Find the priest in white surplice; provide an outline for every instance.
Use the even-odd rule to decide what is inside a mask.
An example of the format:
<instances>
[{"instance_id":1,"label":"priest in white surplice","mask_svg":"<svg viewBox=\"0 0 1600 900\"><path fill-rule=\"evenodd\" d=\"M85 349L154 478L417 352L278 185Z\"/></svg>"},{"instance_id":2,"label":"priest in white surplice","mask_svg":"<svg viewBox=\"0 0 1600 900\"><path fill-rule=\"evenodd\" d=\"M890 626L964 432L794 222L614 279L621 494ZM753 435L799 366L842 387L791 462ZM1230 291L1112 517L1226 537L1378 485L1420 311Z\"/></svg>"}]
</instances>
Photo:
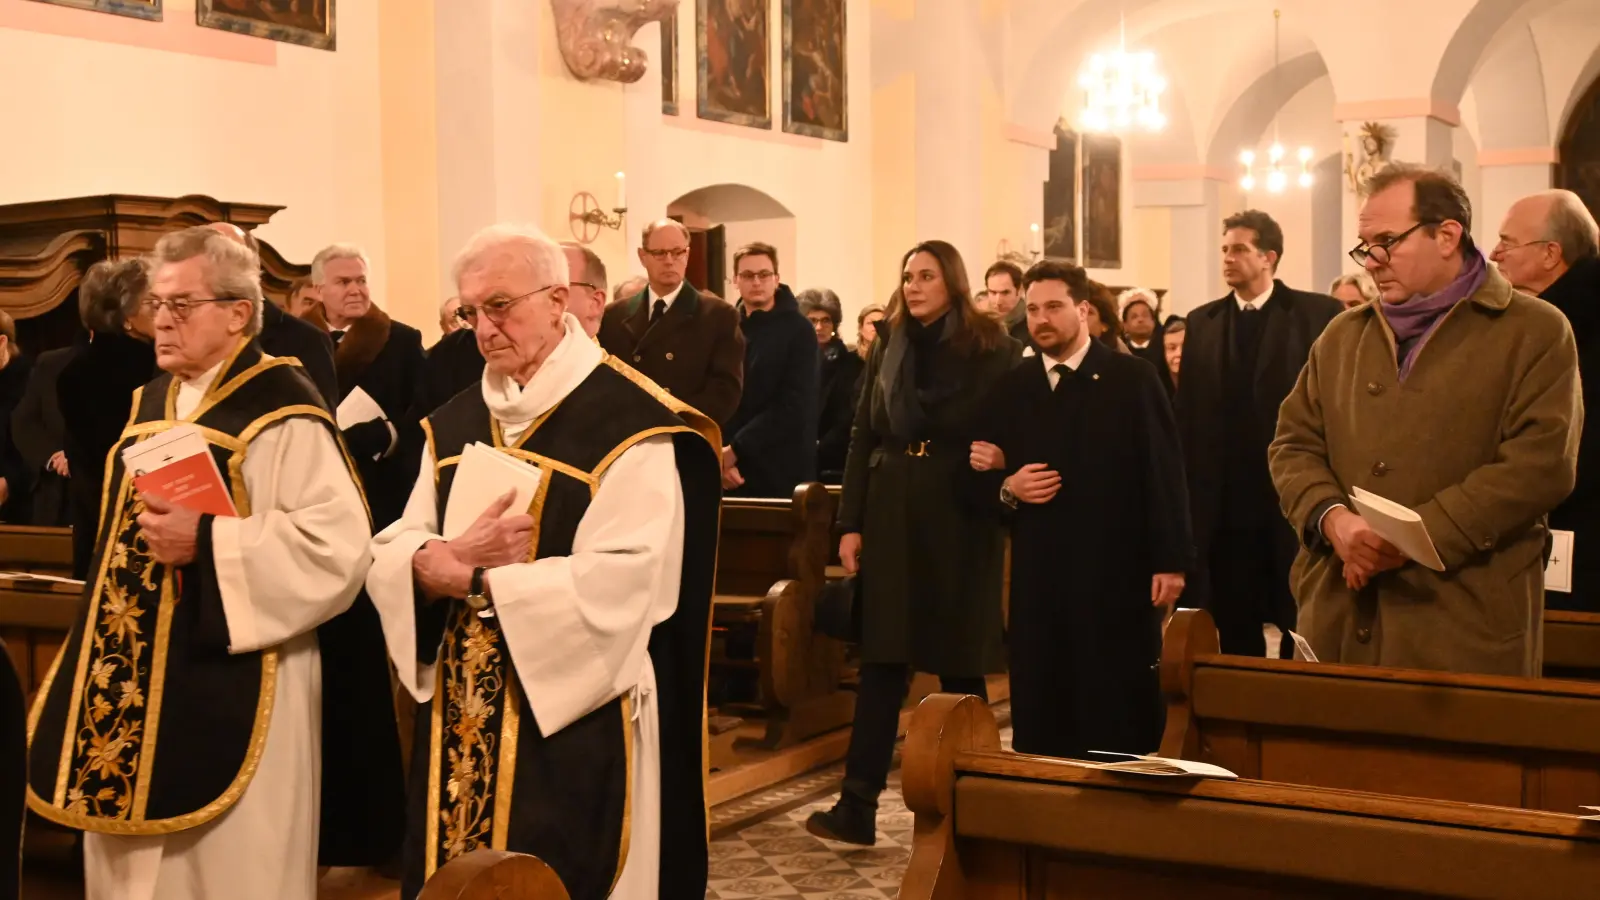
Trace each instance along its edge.
<instances>
[{"instance_id":1,"label":"priest in white surplice","mask_svg":"<svg viewBox=\"0 0 1600 900\"><path fill-rule=\"evenodd\" d=\"M267 357L256 344L263 304L256 253L210 230L194 228L164 236L156 248L148 307L154 316L159 377L134 394L129 424L109 461L107 496L85 608L39 692L30 724L30 808L52 821L83 830L87 892L89 899L180 900L207 897L311 900L316 894L320 760L321 666L315 628L344 610L359 591L368 560L368 517L320 395L295 360ZM237 516L203 514L136 489L119 450L178 428L198 430L208 447Z\"/></svg>"},{"instance_id":2,"label":"priest in white surplice","mask_svg":"<svg viewBox=\"0 0 1600 900\"><path fill-rule=\"evenodd\" d=\"M706 878L704 684L720 483L715 425L602 351L565 309L569 273L562 248L535 230L500 226L475 235L454 266L462 314L473 326L487 365L480 385L463 392L428 417L422 468L402 518L375 537L368 585L401 680L423 706L417 718L402 896L412 898L439 867L479 846L534 854L553 867L575 900L704 896ZM528 510L508 510L510 495L486 509L462 535L446 542L440 532L463 449L478 442L540 469L540 485Z\"/></svg>"}]
</instances>

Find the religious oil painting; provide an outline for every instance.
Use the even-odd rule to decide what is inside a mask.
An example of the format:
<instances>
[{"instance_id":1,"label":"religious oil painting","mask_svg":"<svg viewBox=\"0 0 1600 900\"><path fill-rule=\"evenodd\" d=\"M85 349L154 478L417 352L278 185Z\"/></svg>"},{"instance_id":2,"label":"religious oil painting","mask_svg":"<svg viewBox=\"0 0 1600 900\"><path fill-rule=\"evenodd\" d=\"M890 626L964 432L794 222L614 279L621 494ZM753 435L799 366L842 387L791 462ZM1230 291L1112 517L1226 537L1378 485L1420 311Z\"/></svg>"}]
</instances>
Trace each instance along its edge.
<instances>
[{"instance_id":1,"label":"religious oil painting","mask_svg":"<svg viewBox=\"0 0 1600 900\"><path fill-rule=\"evenodd\" d=\"M784 132L839 141L848 141L845 0L783 0Z\"/></svg>"},{"instance_id":2,"label":"religious oil painting","mask_svg":"<svg viewBox=\"0 0 1600 900\"><path fill-rule=\"evenodd\" d=\"M675 13L660 23L661 35L661 69L662 113L672 115L679 115L678 50L678 19Z\"/></svg>"},{"instance_id":3,"label":"religious oil painting","mask_svg":"<svg viewBox=\"0 0 1600 900\"><path fill-rule=\"evenodd\" d=\"M698 116L705 119L766 129L771 127L769 53L769 13L767 0L697 0Z\"/></svg>"},{"instance_id":4,"label":"religious oil painting","mask_svg":"<svg viewBox=\"0 0 1600 900\"><path fill-rule=\"evenodd\" d=\"M159 21L163 19L162 0L37 0L42 2L79 9L109 13L154 21Z\"/></svg>"},{"instance_id":5,"label":"religious oil painting","mask_svg":"<svg viewBox=\"0 0 1600 900\"><path fill-rule=\"evenodd\" d=\"M197 0L197 22L202 26L326 50L336 50L335 0Z\"/></svg>"},{"instance_id":6,"label":"religious oil painting","mask_svg":"<svg viewBox=\"0 0 1600 900\"><path fill-rule=\"evenodd\" d=\"M1121 230L1120 211L1121 149L1120 140L1114 137L1086 136L1082 144L1083 247L1084 267L1121 269Z\"/></svg>"},{"instance_id":7,"label":"religious oil painting","mask_svg":"<svg viewBox=\"0 0 1600 900\"><path fill-rule=\"evenodd\" d=\"M1043 254L1048 257L1069 261L1077 261L1078 222L1077 185L1079 171L1078 160L1079 136L1062 120L1054 130L1056 145L1048 157L1048 178L1044 184L1042 236Z\"/></svg>"}]
</instances>

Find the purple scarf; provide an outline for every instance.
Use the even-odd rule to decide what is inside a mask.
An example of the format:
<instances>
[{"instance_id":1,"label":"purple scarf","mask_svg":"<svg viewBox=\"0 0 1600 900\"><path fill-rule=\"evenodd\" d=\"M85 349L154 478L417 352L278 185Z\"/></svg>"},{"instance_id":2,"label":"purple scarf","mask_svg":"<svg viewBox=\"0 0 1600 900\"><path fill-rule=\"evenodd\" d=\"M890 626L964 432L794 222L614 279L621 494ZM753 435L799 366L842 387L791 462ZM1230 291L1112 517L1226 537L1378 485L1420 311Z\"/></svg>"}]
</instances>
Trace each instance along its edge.
<instances>
[{"instance_id":1,"label":"purple scarf","mask_svg":"<svg viewBox=\"0 0 1600 900\"><path fill-rule=\"evenodd\" d=\"M1483 254L1472 248L1458 277L1440 291L1432 295L1415 295L1401 303L1393 304L1385 300L1381 302L1382 313L1394 332L1400 359L1399 376L1402 381L1407 377L1417 353L1447 312L1459 302L1474 295L1487 280L1487 267Z\"/></svg>"}]
</instances>

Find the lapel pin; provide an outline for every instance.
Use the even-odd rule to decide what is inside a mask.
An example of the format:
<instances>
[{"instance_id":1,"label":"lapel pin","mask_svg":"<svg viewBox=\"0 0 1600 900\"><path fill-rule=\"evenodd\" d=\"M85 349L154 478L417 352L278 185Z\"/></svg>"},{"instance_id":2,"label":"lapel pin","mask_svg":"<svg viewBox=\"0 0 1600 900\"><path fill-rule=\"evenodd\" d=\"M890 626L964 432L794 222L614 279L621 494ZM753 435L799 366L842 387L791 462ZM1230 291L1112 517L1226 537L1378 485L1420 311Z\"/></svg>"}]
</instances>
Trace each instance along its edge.
<instances>
[{"instance_id":1,"label":"lapel pin","mask_svg":"<svg viewBox=\"0 0 1600 900\"><path fill-rule=\"evenodd\" d=\"M1096 373L1091 376L1091 379L1096 381L1100 379L1100 374Z\"/></svg>"}]
</instances>

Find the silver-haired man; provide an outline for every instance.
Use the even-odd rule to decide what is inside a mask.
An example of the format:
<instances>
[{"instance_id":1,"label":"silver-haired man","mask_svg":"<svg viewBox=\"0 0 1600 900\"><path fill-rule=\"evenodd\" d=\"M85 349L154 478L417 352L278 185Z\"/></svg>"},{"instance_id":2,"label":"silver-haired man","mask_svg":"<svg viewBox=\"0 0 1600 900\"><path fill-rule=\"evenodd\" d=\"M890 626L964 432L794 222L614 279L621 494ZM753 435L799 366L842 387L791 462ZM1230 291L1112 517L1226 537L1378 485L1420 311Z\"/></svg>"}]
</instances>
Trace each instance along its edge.
<instances>
[{"instance_id":1,"label":"silver-haired man","mask_svg":"<svg viewBox=\"0 0 1600 900\"><path fill-rule=\"evenodd\" d=\"M205 227L166 235L155 248L153 280L144 304L154 319L157 364L165 372L133 395L130 421L109 461L108 494L84 608L34 703L29 806L46 819L87 832L84 847L87 895L96 898L312 898L316 895L321 669L316 628L344 611L358 592L368 560L368 521L359 493L316 389L295 360L264 356L257 342L263 307L257 257L249 248ZM140 486L123 454L144 444L171 447L179 441L202 442L201 463L187 482L161 476ZM219 477L211 503L198 503L185 489Z\"/></svg>"},{"instance_id":2,"label":"silver-haired man","mask_svg":"<svg viewBox=\"0 0 1600 900\"><path fill-rule=\"evenodd\" d=\"M1600 397L1600 228L1578 194L1565 190L1549 190L1518 200L1507 213L1491 256L1504 276L1518 288L1557 306L1570 322L1577 345L1581 386L1586 397ZM1600 415L1584 419L1578 455L1576 484L1571 494L1550 513L1550 528L1571 533L1571 591L1545 591L1546 609L1600 612L1600 492Z\"/></svg>"},{"instance_id":3,"label":"silver-haired man","mask_svg":"<svg viewBox=\"0 0 1600 900\"><path fill-rule=\"evenodd\" d=\"M533 853L553 867L574 899L703 897L706 887L703 727L709 613L720 494L719 436L713 423L601 350L567 309L570 279L562 248L532 228L494 227L474 236L453 267L462 305L487 364L478 390L462 391L427 418L420 471L402 518L375 538L368 589L378 607L399 678L424 707L417 717L416 753L434 763L416 773L401 896L411 899L440 866L478 846ZM539 471L530 505L512 511L512 492L492 502L452 540L441 534L454 487L474 479L467 462L485 447Z\"/></svg>"}]
</instances>

